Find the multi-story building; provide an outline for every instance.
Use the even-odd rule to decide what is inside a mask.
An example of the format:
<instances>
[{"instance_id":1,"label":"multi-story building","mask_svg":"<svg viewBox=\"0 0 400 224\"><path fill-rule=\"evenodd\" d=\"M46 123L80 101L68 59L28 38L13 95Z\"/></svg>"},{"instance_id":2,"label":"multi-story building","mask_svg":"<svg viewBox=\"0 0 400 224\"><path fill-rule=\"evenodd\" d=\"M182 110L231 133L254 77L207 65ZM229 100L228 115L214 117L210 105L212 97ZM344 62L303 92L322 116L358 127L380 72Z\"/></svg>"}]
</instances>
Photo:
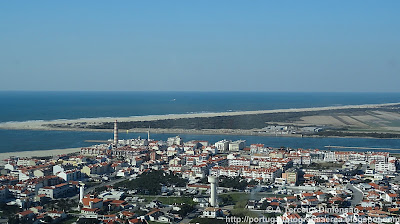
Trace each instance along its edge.
<instances>
[{"instance_id":1,"label":"multi-story building","mask_svg":"<svg viewBox=\"0 0 400 224\"><path fill-rule=\"evenodd\" d=\"M282 177L286 182L287 184L292 185L296 185L297 183L297 172L284 172L286 173L282 173Z\"/></svg>"},{"instance_id":2,"label":"multi-story building","mask_svg":"<svg viewBox=\"0 0 400 224\"><path fill-rule=\"evenodd\" d=\"M245 158L239 157L240 158L229 159L228 162L228 166L242 166L249 167L250 165L251 160L250 162L250 160Z\"/></svg>"},{"instance_id":3,"label":"multi-story building","mask_svg":"<svg viewBox=\"0 0 400 224\"><path fill-rule=\"evenodd\" d=\"M241 170L241 168L237 167L222 167L216 166L211 168L210 175L218 177L221 176L233 177L237 177L240 176Z\"/></svg>"},{"instance_id":4,"label":"multi-story building","mask_svg":"<svg viewBox=\"0 0 400 224\"><path fill-rule=\"evenodd\" d=\"M244 140L236 140L238 141L230 142L229 145L229 151L237 151L242 150L244 149L246 145L246 141Z\"/></svg>"},{"instance_id":5,"label":"multi-story building","mask_svg":"<svg viewBox=\"0 0 400 224\"><path fill-rule=\"evenodd\" d=\"M62 183L54 186L50 186L44 187L39 189L38 194L43 194L53 199L58 198L66 197L70 191L71 190L70 186L66 183Z\"/></svg>"},{"instance_id":6,"label":"multi-story building","mask_svg":"<svg viewBox=\"0 0 400 224\"><path fill-rule=\"evenodd\" d=\"M222 140L217 142L216 141L215 146L218 150L218 152L224 152L228 150L229 149L229 145L230 141L226 140Z\"/></svg>"},{"instance_id":7,"label":"multi-story building","mask_svg":"<svg viewBox=\"0 0 400 224\"><path fill-rule=\"evenodd\" d=\"M265 181L271 181L271 182L275 181L276 176L277 177L280 177L281 173L282 173L281 170L275 167L271 167L269 168L261 168L257 169L243 168L242 173L241 175L245 178L249 179Z\"/></svg>"},{"instance_id":8,"label":"multi-story building","mask_svg":"<svg viewBox=\"0 0 400 224\"><path fill-rule=\"evenodd\" d=\"M388 172L392 173L396 172L396 167L395 162L377 162L379 163L375 163L375 171L378 172Z\"/></svg>"},{"instance_id":9,"label":"multi-story building","mask_svg":"<svg viewBox=\"0 0 400 224\"><path fill-rule=\"evenodd\" d=\"M57 174L57 176L61 178L67 182L72 181L73 181L77 180L81 178L81 171L77 169L73 169L73 170L62 171Z\"/></svg>"},{"instance_id":10,"label":"multi-story building","mask_svg":"<svg viewBox=\"0 0 400 224\"><path fill-rule=\"evenodd\" d=\"M179 136L175 136L177 137L171 137L167 139L167 145L182 145L183 143L183 139Z\"/></svg>"}]
</instances>

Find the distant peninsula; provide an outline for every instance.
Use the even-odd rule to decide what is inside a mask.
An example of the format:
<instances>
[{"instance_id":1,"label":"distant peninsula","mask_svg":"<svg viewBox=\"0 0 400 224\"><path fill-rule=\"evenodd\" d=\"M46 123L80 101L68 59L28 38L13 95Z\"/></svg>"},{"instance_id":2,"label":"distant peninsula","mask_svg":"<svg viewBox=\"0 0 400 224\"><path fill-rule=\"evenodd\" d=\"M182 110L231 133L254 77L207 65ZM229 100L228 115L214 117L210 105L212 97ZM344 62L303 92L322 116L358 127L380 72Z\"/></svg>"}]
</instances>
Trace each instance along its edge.
<instances>
[{"instance_id":1,"label":"distant peninsula","mask_svg":"<svg viewBox=\"0 0 400 224\"><path fill-rule=\"evenodd\" d=\"M135 132L144 132L148 130L154 133L183 133L206 134L265 135L304 137L330 137L334 136L345 137L400 138L400 103L392 103L388 104L374 104L305 108L251 111L243 111L212 113L137 116L114 118L85 118L69 120L37 121L13 122L0 123L0 128L5 129L57 130L96 131L112 131L114 120L118 120L120 129Z\"/></svg>"}]
</instances>

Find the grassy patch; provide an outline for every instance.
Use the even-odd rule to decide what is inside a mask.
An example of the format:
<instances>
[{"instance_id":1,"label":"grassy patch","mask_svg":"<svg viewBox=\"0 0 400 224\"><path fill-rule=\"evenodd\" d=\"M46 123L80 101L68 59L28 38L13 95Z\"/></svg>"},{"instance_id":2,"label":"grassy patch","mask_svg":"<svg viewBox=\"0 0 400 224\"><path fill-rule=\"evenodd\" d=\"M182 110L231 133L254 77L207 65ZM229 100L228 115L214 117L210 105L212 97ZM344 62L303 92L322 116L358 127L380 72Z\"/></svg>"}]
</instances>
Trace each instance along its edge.
<instances>
[{"instance_id":1,"label":"grassy patch","mask_svg":"<svg viewBox=\"0 0 400 224\"><path fill-rule=\"evenodd\" d=\"M172 204L176 203L179 204L183 203L191 205L194 205L195 203L192 198L188 197L159 197L157 200L161 201L164 204Z\"/></svg>"},{"instance_id":2,"label":"grassy patch","mask_svg":"<svg viewBox=\"0 0 400 224\"><path fill-rule=\"evenodd\" d=\"M191 220L190 223L209 224L226 224L225 220L214 219L202 218L195 218Z\"/></svg>"},{"instance_id":3,"label":"grassy patch","mask_svg":"<svg viewBox=\"0 0 400 224\"><path fill-rule=\"evenodd\" d=\"M263 196L268 197L273 197L282 198L290 196L294 196L292 195L280 194L266 193L268 194L263 194Z\"/></svg>"},{"instance_id":4,"label":"grassy patch","mask_svg":"<svg viewBox=\"0 0 400 224\"><path fill-rule=\"evenodd\" d=\"M71 224L78 221L76 220L79 218L75 217L71 217L67 218L65 221L64 219L62 223L67 224Z\"/></svg>"},{"instance_id":5,"label":"grassy patch","mask_svg":"<svg viewBox=\"0 0 400 224\"><path fill-rule=\"evenodd\" d=\"M220 196L223 196L221 197L228 195L230 195L232 199L233 203L236 203L240 201L247 200L249 199L250 195L251 194L240 192L234 192L230 193L220 194Z\"/></svg>"},{"instance_id":6,"label":"grassy patch","mask_svg":"<svg viewBox=\"0 0 400 224\"><path fill-rule=\"evenodd\" d=\"M231 196L233 203L237 204L235 203L242 201L246 201L250 199L253 195L250 193L238 192L234 192L230 193L220 194L219 197L223 197L229 195ZM279 194L275 194L271 193L262 192L257 194L260 198L263 197L272 197L283 198L292 195Z\"/></svg>"},{"instance_id":7,"label":"grassy patch","mask_svg":"<svg viewBox=\"0 0 400 224\"><path fill-rule=\"evenodd\" d=\"M158 196L150 195L131 195L134 197L138 197L140 200L141 198L145 199L144 202L150 202L156 199L157 197Z\"/></svg>"},{"instance_id":8,"label":"grassy patch","mask_svg":"<svg viewBox=\"0 0 400 224\"><path fill-rule=\"evenodd\" d=\"M169 197L161 196L143 195L134 195L140 198L144 198L145 200L145 202L150 202L154 200L157 200L164 204L172 204L176 203L179 204L183 203L191 205L194 205L195 203L191 197L181 197L173 196Z\"/></svg>"}]
</instances>

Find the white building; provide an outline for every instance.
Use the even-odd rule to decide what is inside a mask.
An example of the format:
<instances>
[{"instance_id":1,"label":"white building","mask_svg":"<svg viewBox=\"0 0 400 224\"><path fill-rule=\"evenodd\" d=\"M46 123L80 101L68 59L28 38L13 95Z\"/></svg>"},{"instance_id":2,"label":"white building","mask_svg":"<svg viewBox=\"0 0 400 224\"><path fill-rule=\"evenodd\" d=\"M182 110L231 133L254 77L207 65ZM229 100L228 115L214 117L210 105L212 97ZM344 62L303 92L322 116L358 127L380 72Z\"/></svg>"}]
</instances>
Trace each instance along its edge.
<instances>
[{"instance_id":1,"label":"white building","mask_svg":"<svg viewBox=\"0 0 400 224\"><path fill-rule=\"evenodd\" d=\"M64 170L63 166L59 165L54 165L52 169L53 169L53 174L56 175L60 172L64 171Z\"/></svg>"},{"instance_id":2,"label":"white building","mask_svg":"<svg viewBox=\"0 0 400 224\"><path fill-rule=\"evenodd\" d=\"M62 171L57 174L57 176L65 180L66 182L73 181L77 180L81 178L81 171L76 169L72 170Z\"/></svg>"},{"instance_id":3,"label":"white building","mask_svg":"<svg viewBox=\"0 0 400 224\"><path fill-rule=\"evenodd\" d=\"M236 151L243 150L245 148L246 142L245 140L236 140L238 141L230 142L229 145L229 151Z\"/></svg>"},{"instance_id":4,"label":"white building","mask_svg":"<svg viewBox=\"0 0 400 224\"><path fill-rule=\"evenodd\" d=\"M216 166L212 168L210 172L210 175L218 177L221 176L236 177L240 176L241 170L240 168L234 167L220 167Z\"/></svg>"},{"instance_id":5,"label":"white building","mask_svg":"<svg viewBox=\"0 0 400 224\"><path fill-rule=\"evenodd\" d=\"M218 152L224 152L228 150L229 149L229 145L230 141L226 140L222 140L220 141L215 143L215 147L217 148Z\"/></svg>"},{"instance_id":6,"label":"white building","mask_svg":"<svg viewBox=\"0 0 400 224\"><path fill-rule=\"evenodd\" d=\"M39 189L38 194L43 194L53 199L58 198L64 197L69 193L70 189L69 185L67 183L63 183L63 184L56 185L54 186L50 186L44 187Z\"/></svg>"},{"instance_id":7,"label":"white building","mask_svg":"<svg viewBox=\"0 0 400 224\"><path fill-rule=\"evenodd\" d=\"M179 136L175 136L177 137L171 137L167 139L167 145L171 146L172 145L182 145L183 143L183 139Z\"/></svg>"},{"instance_id":8,"label":"white building","mask_svg":"<svg viewBox=\"0 0 400 224\"><path fill-rule=\"evenodd\" d=\"M214 219L218 217L222 217L223 215L223 214L222 210L218 208L208 207L209 208L205 208L203 212L203 217L208 218L212 218Z\"/></svg>"},{"instance_id":9,"label":"white building","mask_svg":"<svg viewBox=\"0 0 400 224\"><path fill-rule=\"evenodd\" d=\"M17 164L19 166L33 166L37 165L36 161L32 159L18 159Z\"/></svg>"},{"instance_id":10,"label":"white building","mask_svg":"<svg viewBox=\"0 0 400 224\"><path fill-rule=\"evenodd\" d=\"M248 167L250 166L250 162L252 162L248 159L239 157L240 158L229 159L228 162L228 166L243 166Z\"/></svg>"},{"instance_id":11,"label":"white building","mask_svg":"<svg viewBox=\"0 0 400 224\"><path fill-rule=\"evenodd\" d=\"M394 162L379 162L375 164L375 171L378 172L396 172L396 166Z\"/></svg>"}]
</instances>

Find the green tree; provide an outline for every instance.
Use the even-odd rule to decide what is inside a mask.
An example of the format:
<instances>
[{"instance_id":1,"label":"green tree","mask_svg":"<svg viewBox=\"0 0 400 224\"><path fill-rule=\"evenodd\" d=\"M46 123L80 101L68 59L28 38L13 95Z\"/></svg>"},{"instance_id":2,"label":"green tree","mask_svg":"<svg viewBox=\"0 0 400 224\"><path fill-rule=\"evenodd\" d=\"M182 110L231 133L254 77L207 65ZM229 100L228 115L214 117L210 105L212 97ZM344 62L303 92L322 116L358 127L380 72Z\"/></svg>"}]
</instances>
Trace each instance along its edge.
<instances>
[{"instance_id":1,"label":"green tree","mask_svg":"<svg viewBox=\"0 0 400 224\"><path fill-rule=\"evenodd\" d=\"M179 176L171 173L166 173L162 170L158 171L154 170L153 171L147 172L142 174L137 178L133 180L120 182L114 185L116 187L123 187L129 189L133 189L137 190L141 194L147 194L156 195L161 193L161 186L172 186L174 185L178 187L182 187L186 185L187 181Z\"/></svg>"}]
</instances>

